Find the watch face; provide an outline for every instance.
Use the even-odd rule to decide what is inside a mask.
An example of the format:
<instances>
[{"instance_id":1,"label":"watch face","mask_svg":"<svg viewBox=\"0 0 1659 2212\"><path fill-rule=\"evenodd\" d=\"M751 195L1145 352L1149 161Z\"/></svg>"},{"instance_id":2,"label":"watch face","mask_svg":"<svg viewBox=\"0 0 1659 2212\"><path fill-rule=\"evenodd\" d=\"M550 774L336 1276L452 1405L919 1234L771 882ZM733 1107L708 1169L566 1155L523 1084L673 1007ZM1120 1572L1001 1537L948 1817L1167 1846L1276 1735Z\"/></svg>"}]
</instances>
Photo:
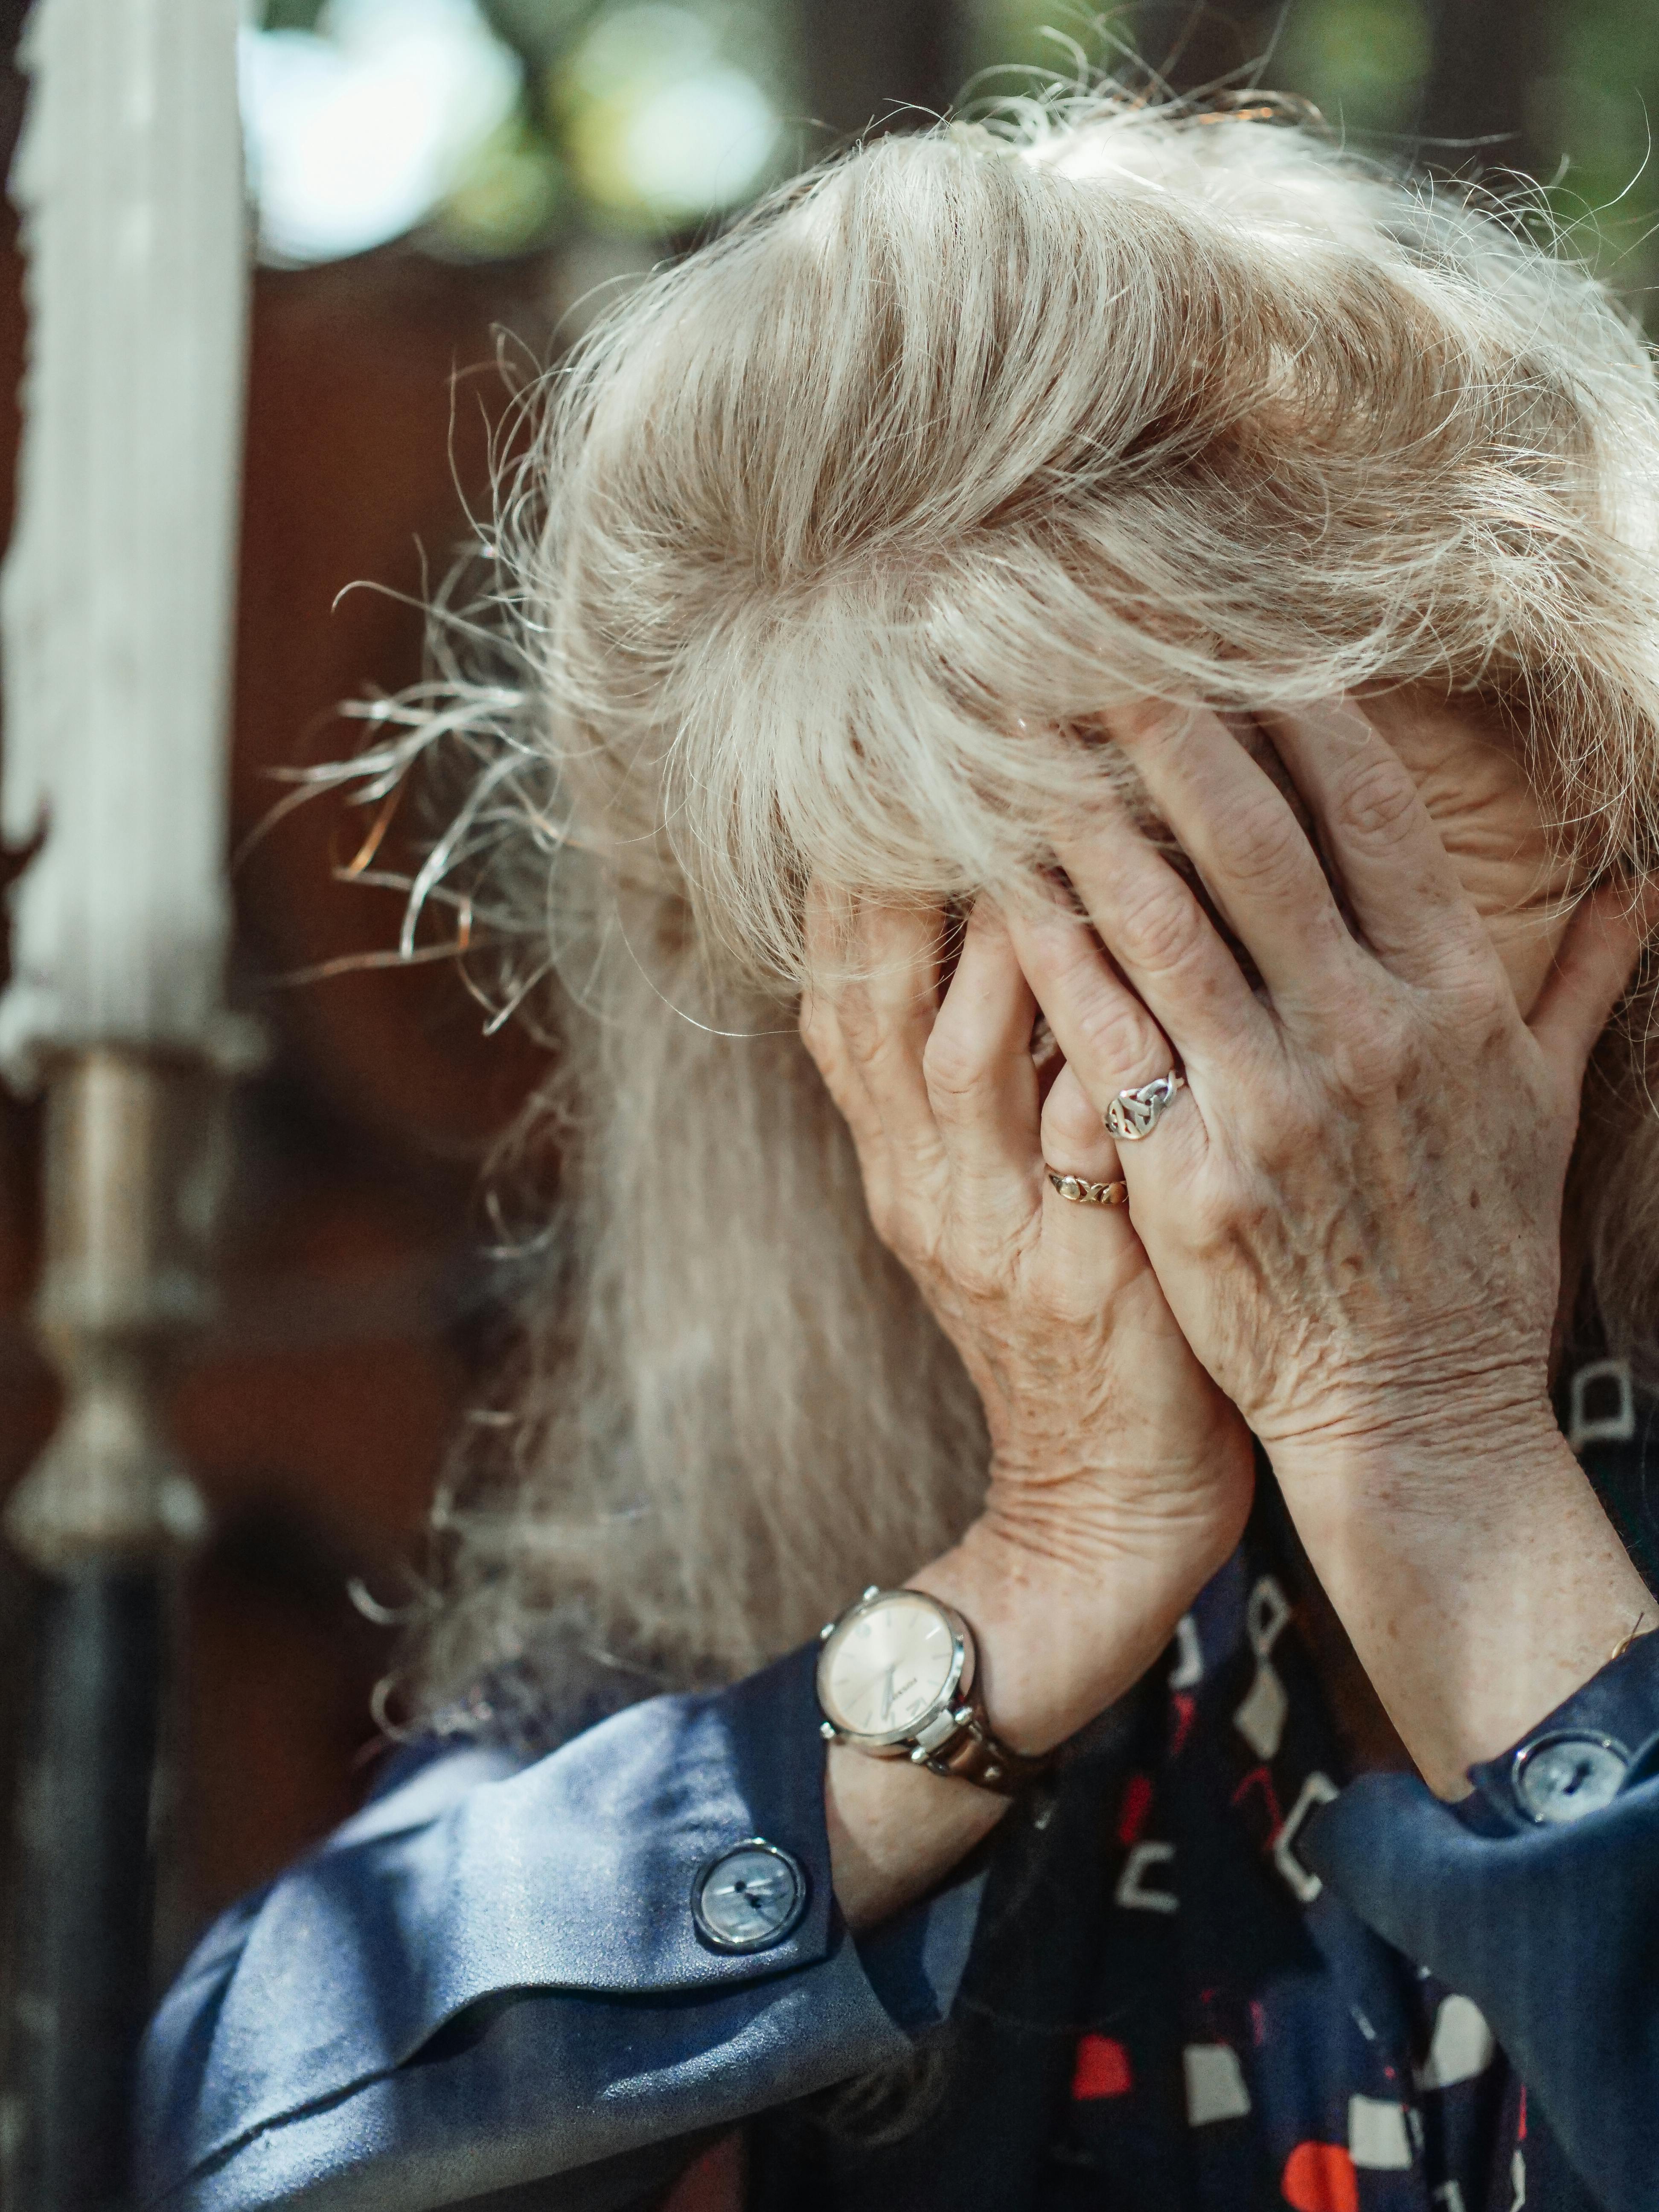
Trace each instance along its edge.
<instances>
[{"instance_id":1,"label":"watch face","mask_svg":"<svg viewBox=\"0 0 1659 2212\"><path fill-rule=\"evenodd\" d=\"M942 1607L919 1592L887 1592L858 1609L836 1629L820 1657L817 1677L818 1698L828 1719L845 1734L896 1741L906 1736L955 1693L963 1668L963 1652L950 1619Z\"/></svg>"}]
</instances>

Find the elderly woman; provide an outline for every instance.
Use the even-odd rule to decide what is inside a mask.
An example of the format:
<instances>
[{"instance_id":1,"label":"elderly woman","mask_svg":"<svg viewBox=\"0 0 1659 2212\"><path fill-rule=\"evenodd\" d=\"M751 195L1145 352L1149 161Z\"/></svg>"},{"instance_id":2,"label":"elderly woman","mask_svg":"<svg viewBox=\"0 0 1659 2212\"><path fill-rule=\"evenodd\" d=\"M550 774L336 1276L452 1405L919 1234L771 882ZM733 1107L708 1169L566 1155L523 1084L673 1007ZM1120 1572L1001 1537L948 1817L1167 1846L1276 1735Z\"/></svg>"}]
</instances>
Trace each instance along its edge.
<instances>
[{"instance_id":1,"label":"elderly woman","mask_svg":"<svg viewBox=\"0 0 1659 2212\"><path fill-rule=\"evenodd\" d=\"M466 750L477 780L420 886L466 869L522 994L558 971L560 1214L526 1297L523 1368L440 1505L448 1566L404 1686L415 1719L367 1809L210 1935L161 2012L147 2057L148 2191L173 2208L690 2205L1335 2212L1634 2212L1659 2205L1659 1672L1636 1370L1656 1330L1659 1165L1639 967L1659 804L1659 412L1645 353L1595 286L1492 211L1368 173L1272 111L1156 114L1109 92L984 130L884 141L806 178L626 301L546 387L541 435L504 512L495 626L520 671L407 704L362 771L380 793L438 736Z\"/></svg>"}]
</instances>

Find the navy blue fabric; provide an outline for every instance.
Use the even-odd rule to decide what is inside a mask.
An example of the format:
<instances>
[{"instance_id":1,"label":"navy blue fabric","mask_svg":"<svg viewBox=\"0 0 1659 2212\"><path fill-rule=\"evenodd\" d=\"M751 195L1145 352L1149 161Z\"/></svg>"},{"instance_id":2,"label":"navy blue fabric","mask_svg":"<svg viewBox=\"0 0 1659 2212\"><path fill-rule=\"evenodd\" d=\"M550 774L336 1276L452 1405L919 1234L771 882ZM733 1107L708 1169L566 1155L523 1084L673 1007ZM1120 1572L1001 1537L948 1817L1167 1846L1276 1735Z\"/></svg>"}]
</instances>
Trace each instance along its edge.
<instances>
[{"instance_id":1,"label":"navy blue fabric","mask_svg":"<svg viewBox=\"0 0 1659 2212\"><path fill-rule=\"evenodd\" d=\"M1518 2203L1561 2212L1659 2208L1659 1781L1632 1780L1613 1804L1569 1827L1540 1828L1512 1812L1508 1754L1481 1772L1485 1787L1454 1808L1405 1774L1346 1778L1342 1749L1297 1620L1287 1530L1267 1486L1243 1547L1198 1601L1121 1780L1109 1871L1114 1895L1076 2047L1071 2093L1037 2202L1045 2212L1262 2212L1287 2205L1316 2212L1510 2212ZM1659 1636L1644 1639L1522 1739L1577 1728L1637 1743L1659 1728Z\"/></svg>"},{"instance_id":2,"label":"navy blue fabric","mask_svg":"<svg viewBox=\"0 0 1659 2212\"><path fill-rule=\"evenodd\" d=\"M1200 1597L1168 1661L1079 1755L939 1896L854 1944L831 1899L811 1650L718 1695L647 1700L538 1759L477 1747L401 1765L379 1797L317 1852L225 1917L201 1945L154 2023L143 2069L143 2199L194 2212L252 2212L255 2206L407 2212L472 2201L592 2212L641 2203L710 2131L750 2118L752 2212L1659 2212L1659 1636L1643 1640L1529 1735L1586 1724L1641 1753L1620 1796L1570 1827L1521 1823L1498 1760L1455 1808L1405 1776L1345 1777L1338 1739L1297 1620L1285 1530L1267 1486L1243 1547ZM695 1873L713 1852L755 1833L793 1852L811 1886L807 1917L772 1952L730 1957L701 1946L689 1910ZM896 2141L862 2140L814 2095L854 2075L913 2075L918 2045L939 2043L944 2068ZM1625 1400L1584 1458L1630 1528L1646 1505L1646 1472Z\"/></svg>"},{"instance_id":3,"label":"navy blue fabric","mask_svg":"<svg viewBox=\"0 0 1659 2212\"><path fill-rule=\"evenodd\" d=\"M141 2092L143 2197L217 2212L258 2205L392 2206L410 2212L604 2160L749 2113L908 2052L908 2035L947 2012L973 1933L977 1877L969 1871L924 1914L903 1917L868 1945L869 1971L834 1912L823 1807L823 1752L807 1650L717 1696L661 1698L636 1705L527 1766L507 1753L469 1749L417 1767L281 1881L227 1915L200 1946L159 2012L145 2048ZM806 1917L783 1943L752 1955L720 1954L699 1942L689 1907L696 1870L721 1847L757 1833L793 1852L810 1884Z\"/></svg>"},{"instance_id":4,"label":"navy blue fabric","mask_svg":"<svg viewBox=\"0 0 1659 2212\"><path fill-rule=\"evenodd\" d=\"M1523 1820L1509 1790L1509 1757L1476 1771L1477 1796L1467 1805L1449 1808L1409 1777L1360 1777L1310 1826L1305 1855L1372 1926L1477 2003L1593 2197L1609 2207L1659 2206L1659 1635L1646 1636L1522 1741L1572 1729L1614 1736L1637 1754L1613 1803L1567 1826L1538 1827Z\"/></svg>"}]
</instances>

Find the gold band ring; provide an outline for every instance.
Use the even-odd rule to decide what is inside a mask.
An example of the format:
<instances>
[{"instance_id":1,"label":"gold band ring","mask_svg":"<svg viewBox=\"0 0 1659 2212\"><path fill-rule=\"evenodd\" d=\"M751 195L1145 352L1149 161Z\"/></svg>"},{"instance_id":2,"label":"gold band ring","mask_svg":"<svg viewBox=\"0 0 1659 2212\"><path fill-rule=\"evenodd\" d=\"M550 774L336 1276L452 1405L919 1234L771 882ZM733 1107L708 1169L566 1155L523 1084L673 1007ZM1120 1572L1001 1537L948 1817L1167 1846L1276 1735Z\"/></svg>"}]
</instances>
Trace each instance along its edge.
<instances>
[{"instance_id":1,"label":"gold band ring","mask_svg":"<svg viewBox=\"0 0 1659 2212\"><path fill-rule=\"evenodd\" d=\"M1120 1180L1104 1182L1090 1182L1078 1176L1062 1174L1044 1164L1048 1181L1060 1196L1073 1203L1115 1206L1127 1205L1128 1195L1127 1182Z\"/></svg>"}]
</instances>

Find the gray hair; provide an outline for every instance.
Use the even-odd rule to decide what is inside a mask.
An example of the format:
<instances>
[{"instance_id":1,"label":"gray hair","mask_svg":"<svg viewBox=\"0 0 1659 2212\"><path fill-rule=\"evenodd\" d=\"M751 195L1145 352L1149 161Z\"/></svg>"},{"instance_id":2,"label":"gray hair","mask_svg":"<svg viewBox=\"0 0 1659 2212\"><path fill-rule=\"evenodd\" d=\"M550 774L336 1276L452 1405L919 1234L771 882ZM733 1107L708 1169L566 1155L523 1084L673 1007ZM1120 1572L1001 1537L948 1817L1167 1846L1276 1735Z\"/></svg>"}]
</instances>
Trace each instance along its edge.
<instances>
[{"instance_id":1,"label":"gray hair","mask_svg":"<svg viewBox=\"0 0 1659 2212\"><path fill-rule=\"evenodd\" d=\"M465 785L412 900L461 896L503 958L503 1005L539 1006L556 1036L556 1069L519 1141L557 1153L557 1212L524 1272L522 1356L500 1411L476 1425L435 1511L446 1565L411 1674L418 1704L441 1711L481 1675L516 1668L551 1697L579 1655L600 1655L627 1684L719 1680L799 1641L865 1583L903 1578L975 1514L987 1458L982 1419L960 1364L868 1225L851 1145L794 1033L805 885L813 872L908 902L1018 894L1086 777L1121 773L1090 732L1103 708L1155 695L1247 711L1411 684L1480 701L1516 744L1583 882L1647 860L1659 822L1659 410L1645 348L1597 283L1498 205L1379 173L1282 116L1155 109L1109 87L1018 106L993 125L883 138L806 173L624 299L529 396L535 436L503 491L484 619L439 618L432 683L379 709L384 726L352 770L372 800L434 747L460 763ZM1659 1158L1640 1052L1609 1050L1596 1096L1593 1269L1603 1317L1623 1349L1655 1334Z\"/></svg>"}]
</instances>

